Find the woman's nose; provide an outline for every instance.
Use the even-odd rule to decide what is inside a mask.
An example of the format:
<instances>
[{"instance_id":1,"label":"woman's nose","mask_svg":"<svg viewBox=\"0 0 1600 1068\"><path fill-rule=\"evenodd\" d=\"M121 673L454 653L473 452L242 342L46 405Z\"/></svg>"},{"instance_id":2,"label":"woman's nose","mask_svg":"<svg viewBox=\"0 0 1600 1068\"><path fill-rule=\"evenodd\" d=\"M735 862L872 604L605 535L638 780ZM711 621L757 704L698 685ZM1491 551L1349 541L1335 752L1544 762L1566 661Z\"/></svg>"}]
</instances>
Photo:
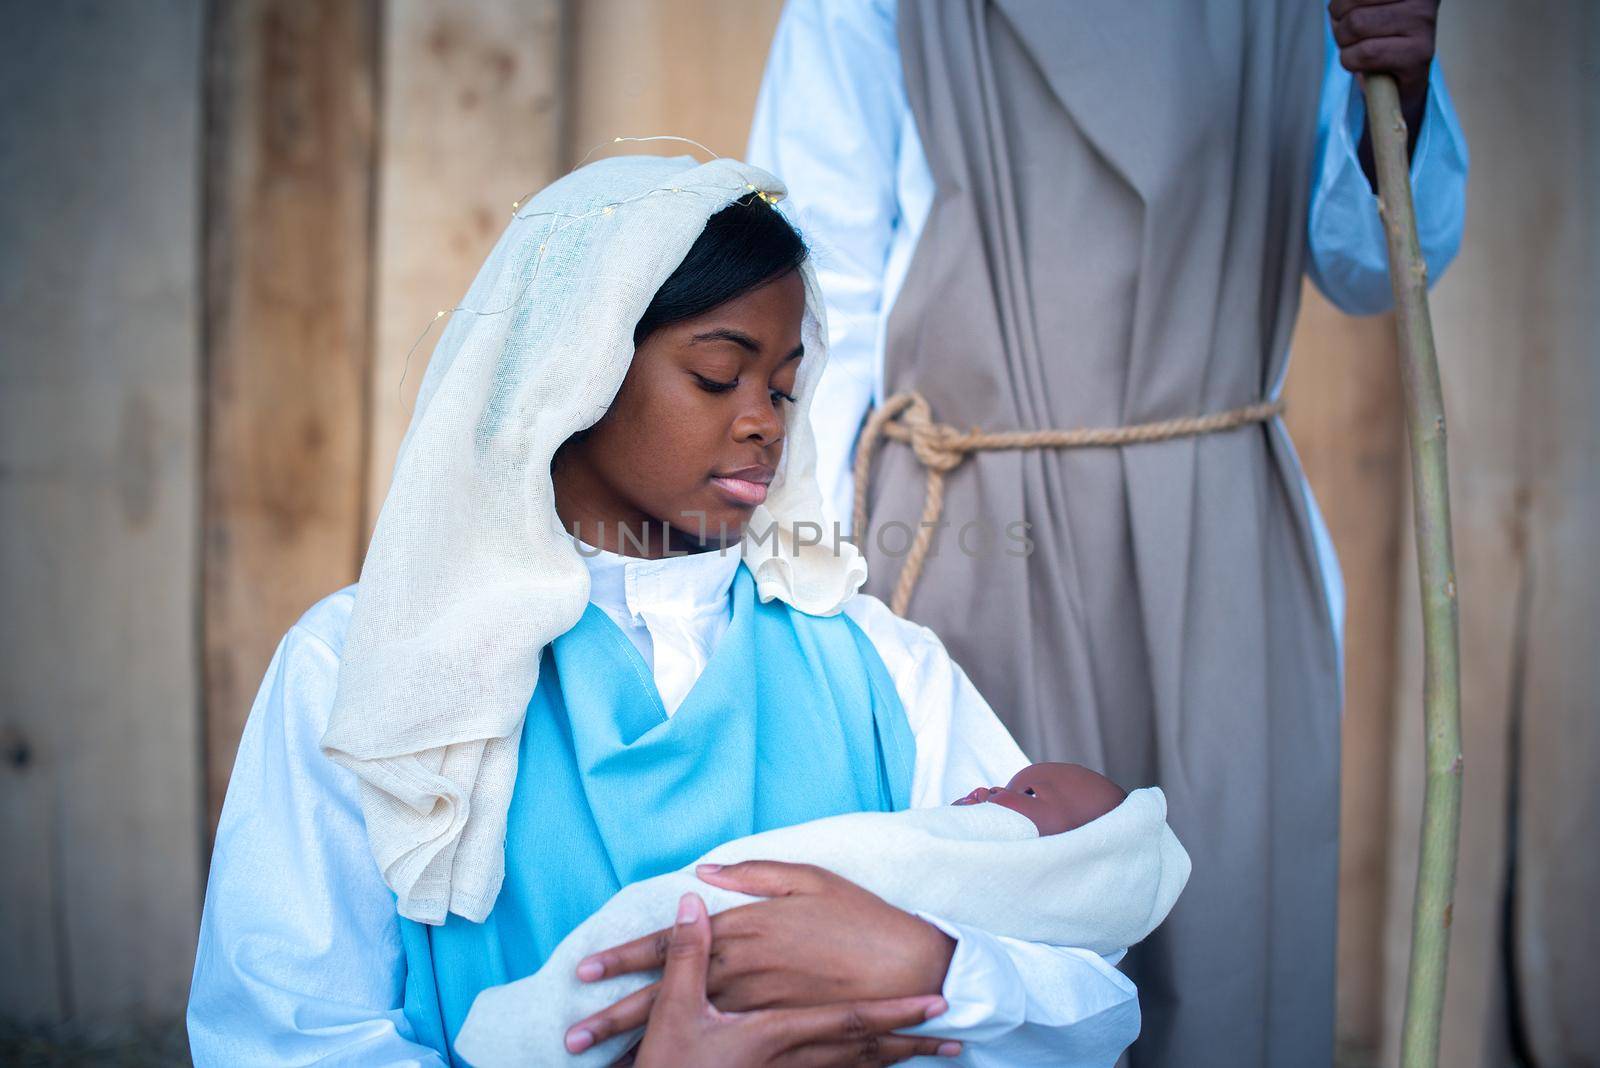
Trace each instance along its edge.
<instances>
[{"instance_id":1,"label":"woman's nose","mask_svg":"<svg viewBox=\"0 0 1600 1068\"><path fill-rule=\"evenodd\" d=\"M734 439L741 441L754 440L766 445L773 444L783 437L785 426L783 413L763 395L762 400L745 408L736 419L733 428Z\"/></svg>"}]
</instances>

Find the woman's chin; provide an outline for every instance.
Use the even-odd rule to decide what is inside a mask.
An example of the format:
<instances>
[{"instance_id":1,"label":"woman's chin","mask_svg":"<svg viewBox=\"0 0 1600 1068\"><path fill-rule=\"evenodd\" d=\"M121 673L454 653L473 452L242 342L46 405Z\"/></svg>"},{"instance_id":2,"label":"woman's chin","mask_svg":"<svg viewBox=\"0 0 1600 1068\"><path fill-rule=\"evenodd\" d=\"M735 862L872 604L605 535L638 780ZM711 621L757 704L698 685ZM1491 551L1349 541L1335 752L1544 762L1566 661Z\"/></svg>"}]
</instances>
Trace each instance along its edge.
<instances>
[{"instance_id":1,"label":"woman's chin","mask_svg":"<svg viewBox=\"0 0 1600 1068\"><path fill-rule=\"evenodd\" d=\"M736 545L741 539L755 507L731 508L724 506L715 508L685 509L673 526L683 538L707 548Z\"/></svg>"}]
</instances>

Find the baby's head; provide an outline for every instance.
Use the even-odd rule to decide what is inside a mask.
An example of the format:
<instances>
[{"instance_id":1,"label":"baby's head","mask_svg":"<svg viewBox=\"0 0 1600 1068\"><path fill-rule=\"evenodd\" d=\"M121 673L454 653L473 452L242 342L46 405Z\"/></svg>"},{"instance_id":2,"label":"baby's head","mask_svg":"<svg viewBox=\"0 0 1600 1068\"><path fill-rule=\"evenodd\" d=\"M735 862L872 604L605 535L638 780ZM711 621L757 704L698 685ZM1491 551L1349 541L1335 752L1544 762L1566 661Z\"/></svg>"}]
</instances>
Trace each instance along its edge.
<instances>
[{"instance_id":1,"label":"baby's head","mask_svg":"<svg viewBox=\"0 0 1600 1068\"><path fill-rule=\"evenodd\" d=\"M1074 829L1100 817L1119 805L1127 796L1125 791L1103 776L1079 765L1067 763L1036 763L1023 768L1003 787L980 787L952 804L965 805L987 802L1002 805L1028 817L1036 826L1041 837Z\"/></svg>"}]
</instances>

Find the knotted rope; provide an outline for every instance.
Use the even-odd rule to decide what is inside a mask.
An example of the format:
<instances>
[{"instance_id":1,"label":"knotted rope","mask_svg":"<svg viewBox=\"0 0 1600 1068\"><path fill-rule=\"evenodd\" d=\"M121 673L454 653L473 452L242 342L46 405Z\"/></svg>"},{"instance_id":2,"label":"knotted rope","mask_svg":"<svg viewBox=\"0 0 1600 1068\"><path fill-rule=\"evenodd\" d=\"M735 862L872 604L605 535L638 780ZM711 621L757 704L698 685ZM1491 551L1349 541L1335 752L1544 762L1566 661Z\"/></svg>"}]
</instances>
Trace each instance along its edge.
<instances>
[{"instance_id":1,"label":"knotted rope","mask_svg":"<svg viewBox=\"0 0 1600 1068\"><path fill-rule=\"evenodd\" d=\"M868 416L857 442L852 532L858 538L865 538L869 475L872 458L883 438L909 444L926 471L925 493L921 520L891 595L890 608L903 616L929 551L935 526L943 512L945 476L973 452L1039 448L1087 448L1152 443L1225 431L1273 419L1286 409L1281 400L1258 403L1220 413L1117 427L985 432L975 428L967 431L933 421L927 401L915 391L895 394Z\"/></svg>"}]
</instances>

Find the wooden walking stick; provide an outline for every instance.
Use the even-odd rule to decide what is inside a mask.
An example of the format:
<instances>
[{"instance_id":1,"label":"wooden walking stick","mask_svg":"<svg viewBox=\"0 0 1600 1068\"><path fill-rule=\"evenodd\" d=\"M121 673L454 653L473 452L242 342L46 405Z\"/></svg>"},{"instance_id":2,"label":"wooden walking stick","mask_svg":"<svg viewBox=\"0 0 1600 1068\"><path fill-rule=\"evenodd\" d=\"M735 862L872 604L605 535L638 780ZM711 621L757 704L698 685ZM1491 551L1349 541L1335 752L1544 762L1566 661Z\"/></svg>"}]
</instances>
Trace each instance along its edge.
<instances>
[{"instance_id":1,"label":"wooden walking stick","mask_svg":"<svg viewBox=\"0 0 1600 1068\"><path fill-rule=\"evenodd\" d=\"M1401 1044L1401 1068L1430 1068L1437 1065L1458 847L1461 795L1460 694L1457 604L1447 480L1445 418L1426 289L1427 273L1418 238L1410 189L1407 133L1395 81L1387 75L1366 75L1365 89L1396 312L1412 471L1415 533L1421 592L1425 649L1424 700L1427 769L1418 878L1414 902L1411 949Z\"/></svg>"}]
</instances>

